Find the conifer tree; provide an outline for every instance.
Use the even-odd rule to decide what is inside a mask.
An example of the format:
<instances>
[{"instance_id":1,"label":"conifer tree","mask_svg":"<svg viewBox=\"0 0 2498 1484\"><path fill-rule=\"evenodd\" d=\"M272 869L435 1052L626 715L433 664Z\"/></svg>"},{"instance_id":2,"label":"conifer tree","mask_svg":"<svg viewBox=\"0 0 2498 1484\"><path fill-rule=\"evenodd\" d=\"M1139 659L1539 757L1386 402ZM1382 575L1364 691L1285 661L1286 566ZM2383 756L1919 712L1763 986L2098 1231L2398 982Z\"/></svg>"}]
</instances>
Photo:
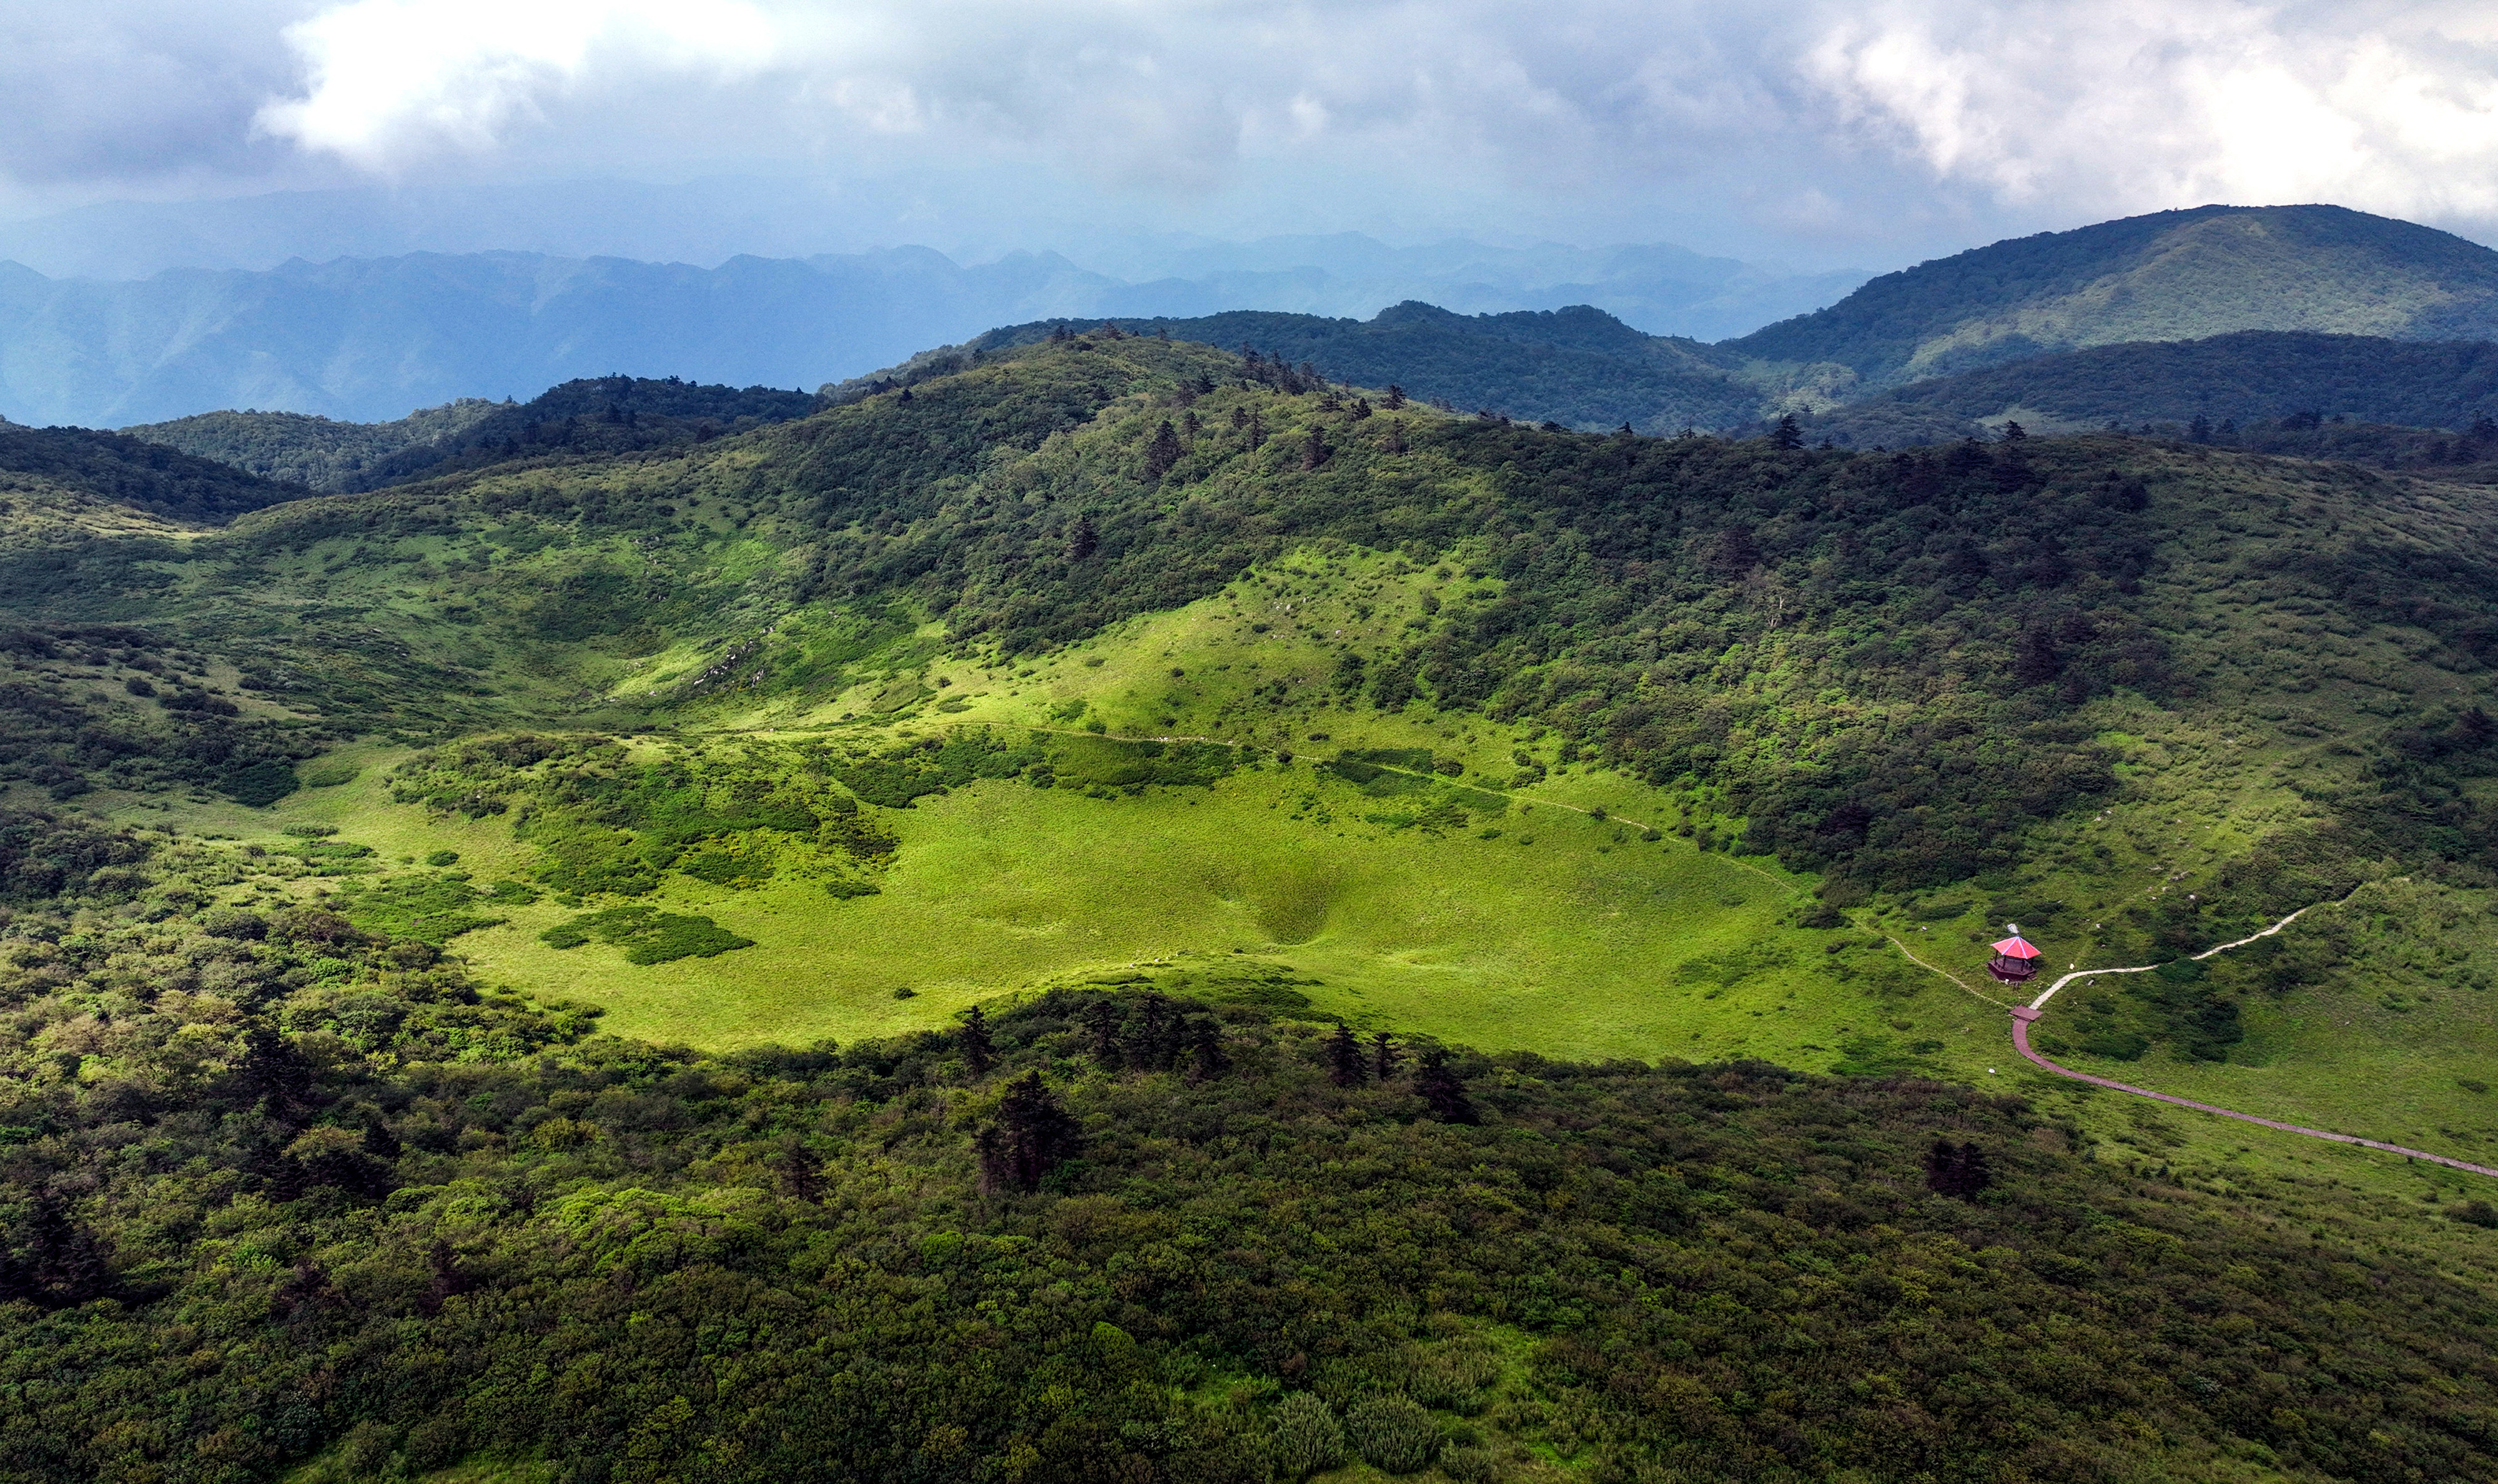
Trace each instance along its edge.
<instances>
[{"instance_id":1,"label":"conifer tree","mask_svg":"<svg viewBox=\"0 0 2498 1484\"><path fill-rule=\"evenodd\" d=\"M965 1065L975 1079L984 1077L995 1063L994 1050L984 1014L980 1007L974 1005L968 1013L960 1037Z\"/></svg>"},{"instance_id":2,"label":"conifer tree","mask_svg":"<svg viewBox=\"0 0 2498 1484\"><path fill-rule=\"evenodd\" d=\"M1078 562L1088 559L1098 550L1099 542L1098 532L1088 516L1080 516L1070 538L1067 551L1070 560Z\"/></svg>"},{"instance_id":3,"label":"conifer tree","mask_svg":"<svg viewBox=\"0 0 2498 1484\"><path fill-rule=\"evenodd\" d=\"M1052 1171L1080 1152L1083 1145L1079 1124L1044 1085L1037 1070L1010 1085L1001 1102L997 1123L983 1128L975 1139L985 1193L1009 1186L1028 1192L1038 1189L1041 1181Z\"/></svg>"},{"instance_id":4,"label":"conifer tree","mask_svg":"<svg viewBox=\"0 0 2498 1484\"><path fill-rule=\"evenodd\" d=\"M1387 390L1383 404L1389 410L1401 410L1407 403L1407 395L1401 387L1392 383Z\"/></svg>"},{"instance_id":5,"label":"conifer tree","mask_svg":"<svg viewBox=\"0 0 2498 1484\"><path fill-rule=\"evenodd\" d=\"M783 1185L791 1198L811 1204L821 1205L825 1191L820 1162L802 1142L793 1137L784 1143L779 1171Z\"/></svg>"},{"instance_id":6,"label":"conifer tree","mask_svg":"<svg viewBox=\"0 0 2498 1484\"><path fill-rule=\"evenodd\" d=\"M1376 1080L1384 1083L1394 1075L1398 1058L1392 1037L1389 1032L1383 1030L1376 1033L1372 1045L1373 1065L1372 1074Z\"/></svg>"},{"instance_id":7,"label":"conifer tree","mask_svg":"<svg viewBox=\"0 0 2498 1484\"><path fill-rule=\"evenodd\" d=\"M1146 451L1144 468L1148 482L1161 480L1182 457L1184 448L1170 422L1165 419L1160 425Z\"/></svg>"},{"instance_id":8,"label":"conifer tree","mask_svg":"<svg viewBox=\"0 0 2498 1484\"><path fill-rule=\"evenodd\" d=\"M1325 464L1331 456L1331 451L1326 443L1318 426L1313 425L1308 428L1303 448L1301 468L1305 471L1313 471Z\"/></svg>"},{"instance_id":9,"label":"conifer tree","mask_svg":"<svg viewBox=\"0 0 2498 1484\"><path fill-rule=\"evenodd\" d=\"M1169 1042L1174 1026L1168 1013L1169 1003L1162 995L1149 994L1142 998L1136 1026L1127 1043L1126 1050L1131 1063L1144 1070L1159 1070L1169 1065L1171 1049Z\"/></svg>"},{"instance_id":10,"label":"conifer tree","mask_svg":"<svg viewBox=\"0 0 2498 1484\"><path fill-rule=\"evenodd\" d=\"M1117 1006L1107 997L1098 997L1086 1004L1079 1016L1080 1022L1093 1035L1093 1056L1105 1070L1117 1071L1124 1063L1118 1040L1121 1017Z\"/></svg>"},{"instance_id":11,"label":"conifer tree","mask_svg":"<svg viewBox=\"0 0 2498 1484\"><path fill-rule=\"evenodd\" d=\"M1389 426L1387 448L1391 454L1401 455L1407 452L1408 448L1403 432L1401 420L1393 420Z\"/></svg>"},{"instance_id":12,"label":"conifer tree","mask_svg":"<svg viewBox=\"0 0 2498 1484\"><path fill-rule=\"evenodd\" d=\"M1426 1104L1435 1120L1442 1122L1473 1124L1479 1121L1479 1115L1467 1096L1464 1083L1447 1065L1447 1053L1434 1047L1423 1054L1414 1090Z\"/></svg>"},{"instance_id":13,"label":"conifer tree","mask_svg":"<svg viewBox=\"0 0 2498 1484\"><path fill-rule=\"evenodd\" d=\"M1201 1084L1220 1078L1230 1067L1230 1059L1224 1049L1219 1024L1210 1018L1194 1018L1188 1024L1187 1041L1190 1060L1190 1079L1193 1084Z\"/></svg>"},{"instance_id":14,"label":"conifer tree","mask_svg":"<svg viewBox=\"0 0 2498 1484\"><path fill-rule=\"evenodd\" d=\"M1773 432L1771 440L1774 447L1779 450L1798 450L1803 447L1804 439L1800 426L1792 413L1782 414Z\"/></svg>"},{"instance_id":15,"label":"conifer tree","mask_svg":"<svg viewBox=\"0 0 2498 1484\"><path fill-rule=\"evenodd\" d=\"M1928 1188L1935 1193L1964 1200L1971 1199L1992 1184L1992 1175L1982 1151L1974 1144L1957 1144L1938 1137L1928 1152L1925 1161Z\"/></svg>"},{"instance_id":16,"label":"conifer tree","mask_svg":"<svg viewBox=\"0 0 2498 1484\"><path fill-rule=\"evenodd\" d=\"M1339 1024L1328 1044L1330 1082L1339 1087L1353 1087L1361 1085L1367 1080L1367 1070L1360 1039L1347 1026Z\"/></svg>"}]
</instances>

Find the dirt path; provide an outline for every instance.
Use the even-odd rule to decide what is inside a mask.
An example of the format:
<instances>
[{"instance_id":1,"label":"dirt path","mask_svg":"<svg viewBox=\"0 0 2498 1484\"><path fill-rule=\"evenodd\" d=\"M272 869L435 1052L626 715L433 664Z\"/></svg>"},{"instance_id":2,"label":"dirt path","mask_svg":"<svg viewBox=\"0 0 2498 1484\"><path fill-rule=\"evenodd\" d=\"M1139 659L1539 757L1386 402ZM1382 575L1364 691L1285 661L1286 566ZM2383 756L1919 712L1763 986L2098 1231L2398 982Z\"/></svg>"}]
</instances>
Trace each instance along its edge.
<instances>
[{"instance_id":1,"label":"dirt path","mask_svg":"<svg viewBox=\"0 0 2498 1484\"><path fill-rule=\"evenodd\" d=\"M1911 961L1938 974L1973 995L2009 1010L2014 1048L2031 1062L2056 1075L2098 1087L2287 1132L2394 1153L2471 1173L2498 1178L2498 1169L2388 1143L2289 1123L2147 1089L2067 1068L2045 1058L2030 1045L2030 1026L2043 1016L2043 1008L2056 993L2073 980L2098 975L2149 972L2159 964L2073 971L2057 979L2028 1005L2006 1005L1969 987L1953 975L1918 959L1894 937L1891 942ZM2194 961L2201 961L2275 934L2322 902L2300 908L2254 934L2191 956Z\"/></svg>"},{"instance_id":2,"label":"dirt path","mask_svg":"<svg viewBox=\"0 0 2498 1484\"><path fill-rule=\"evenodd\" d=\"M2394 1153L2471 1173L2498 1178L2498 1169L2384 1142L2280 1121L2139 1088L2066 1068L2047 1058L2030 1047L2029 1026L2041 1013L2034 1005L2013 1008L2013 1043L2020 1054L2034 1063L2057 1075L2097 1086L2274 1129Z\"/></svg>"}]
</instances>

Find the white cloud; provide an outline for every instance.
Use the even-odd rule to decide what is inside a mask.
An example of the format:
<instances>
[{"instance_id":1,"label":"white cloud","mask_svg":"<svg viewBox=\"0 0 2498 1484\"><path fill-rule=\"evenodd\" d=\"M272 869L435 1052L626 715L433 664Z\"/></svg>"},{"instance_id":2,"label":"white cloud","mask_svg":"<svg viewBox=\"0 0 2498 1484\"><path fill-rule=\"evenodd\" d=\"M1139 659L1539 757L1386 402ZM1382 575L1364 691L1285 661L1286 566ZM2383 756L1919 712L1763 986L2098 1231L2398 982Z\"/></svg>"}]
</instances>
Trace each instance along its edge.
<instances>
[{"instance_id":1,"label":"white cloud","mask_svg":"<svg viewBox=\"0 0 2498 1484\"><path fill-rule=\"evenodd\" d=\"M1265 230L1395 229L1417 203L1438 214L1413 231L1669 234L1711 217L1829 252L1848 241L1958 241L2204 201L2323 200L2498 234L2498 13L2480 0L237 0L209 26L192 0L95 0L95 6L0 9L0 191L32 181L270 178L291 166L309 181L350 171L427 180L723 173L804 164L823 180L913 177L956 214L977 211L1001 173L1182 222L1257 221Z\"/></svg>"},{"instance_id":2,"label":"white cloud","mask_svg":"<svg viewBox=\"0 0 2498 1484\"><path fill-rule=\"evenodd\" d=\"M2325 201L2400 215L2498 220L2498 16L2480 4L2260 6L2241 0L2127 0L2083 4L1933 1L1876 6L1830 23L1802 64L1849 134L1867 145L1900 149L1941 178L1976 186L2010 204L2070 201L2090 215L2222 201L2243 204Z\"/></svg>"},{"instance_id":3,"label":"white cloud","mask_svg":"<svg viewBox=\"0 0 2498 1484\"><path fill-rule=\"evenodd\" d=\"M716 82L749 77L771 63L780 38L768 17L745 0L350 0L287 28L284 37L304 59L309 84L304 96L268 104L256 120L268 132L368 167L383 167L440 145L478 150L491 145L518 122L539 116L547 102L586 88L675 74Z\"/></svg>"}]
</instances>

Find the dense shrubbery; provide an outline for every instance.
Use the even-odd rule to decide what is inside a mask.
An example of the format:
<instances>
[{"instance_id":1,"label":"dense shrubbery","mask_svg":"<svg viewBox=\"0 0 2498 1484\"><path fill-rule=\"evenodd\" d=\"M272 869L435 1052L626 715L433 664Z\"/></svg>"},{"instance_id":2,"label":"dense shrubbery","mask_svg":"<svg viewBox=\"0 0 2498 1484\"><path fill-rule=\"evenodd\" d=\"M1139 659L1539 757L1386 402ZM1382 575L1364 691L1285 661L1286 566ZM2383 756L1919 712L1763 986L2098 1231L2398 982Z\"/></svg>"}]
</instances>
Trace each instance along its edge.
<instances>
[{"instance_id":1,"label":"dense shrubbery","mask_svg":"<svg viewBox=\"0 0 2498 1484\"><path fill-rule=\"evenodd\" d=\"M155 845L145 891L17 909L0 942L0 1478L248 1481L330 1448L324 1478L370 1478L483 1453L539 1458L568 1480L805 1477L835 1457L860 1479L1289 1479L1350 1458L1471 1480L1510 1476L1530 1445L1596 1477L2110 1477L2220 1451L2292 1473L2351 1479L2498 1477L2484 1425L2498 1400L2484 1304L2436 1273L2182 1204L2066 1153L2071 1137L2012 1101L1915 1081L1820 1082L1760 1066L1578 1066L1524 1057L1423 1058L1461 1084L1477 1122L1435 1120L1409 1048L1385 1078L1336 1085L1323 1029L1144 996L1058 994L990 1017L981 1031L709 1058L592 1036L583 1016L485 992L425 944L369 932L317 903L246 914L196 905L248 860L176 841ZM1958 1198L1927 1189L1938 1138L1991 1178Z\"/></svg>"}]
</instances>

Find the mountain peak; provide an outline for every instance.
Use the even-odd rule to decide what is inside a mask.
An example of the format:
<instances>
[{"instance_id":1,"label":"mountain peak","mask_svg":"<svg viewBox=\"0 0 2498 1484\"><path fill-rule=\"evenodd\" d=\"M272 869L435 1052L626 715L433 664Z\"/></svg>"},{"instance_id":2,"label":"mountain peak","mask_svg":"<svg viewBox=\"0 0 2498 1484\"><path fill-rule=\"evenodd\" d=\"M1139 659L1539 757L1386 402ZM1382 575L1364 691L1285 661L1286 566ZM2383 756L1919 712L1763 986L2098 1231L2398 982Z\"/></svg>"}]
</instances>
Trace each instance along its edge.
<instances>
[{"instance_id":1,"label":"mountain peak","mask_svg":"<svg viewBox=\"0 0 2498 1484\"><path fill-rule=\"evenodd\" d=\"M2498 253L2436 229L2331 205L2243 206L2209 204L2002 241L1875 278L1838 303L1726 343L1729 351L1774 363L1835 363L1853 371L1867 390L2052 352L2134 340L2181 340L2247 331L2303 331L2418 339L2498 336Z\"/></svg>"}]
</instances>

